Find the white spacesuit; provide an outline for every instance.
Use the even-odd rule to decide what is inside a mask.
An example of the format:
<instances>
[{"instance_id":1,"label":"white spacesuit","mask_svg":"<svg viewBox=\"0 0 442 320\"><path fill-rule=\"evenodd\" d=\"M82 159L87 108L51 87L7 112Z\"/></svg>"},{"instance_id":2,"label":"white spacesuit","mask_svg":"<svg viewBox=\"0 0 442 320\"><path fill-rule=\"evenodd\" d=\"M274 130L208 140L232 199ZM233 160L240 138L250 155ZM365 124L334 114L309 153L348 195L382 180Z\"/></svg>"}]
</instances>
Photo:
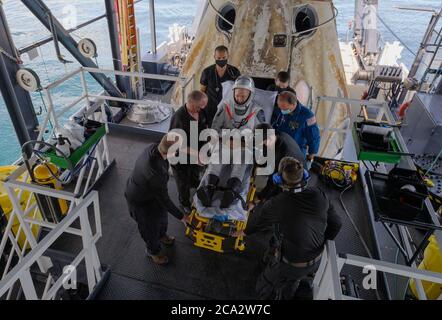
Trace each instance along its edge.
<instances>
[{"instance_id":1,"label":"white spacesuit","mask_svg":"<svg viewBox=\"0 0 442 320\"><path fill-rule=\"evenodd\" d=\"M252 131L256 125L262 122L265 122L264 112L262 106L254 100L255 94L255 85L252 78L245 76L241 76L236 80L232 89L233 94L225 99L224 98L218 106L217 111L212 124L212 129L216 130L220 135L223 128L224 129L237 129L241 131L248 129ZM237 95L236 90L248 91L250 96L246 99L239 104L235 96Z\"/></svg>"},{"instance_id":2,"label":"white spacesuit","mask_svg":"<svg viewBox=\"0 0 442 320\"><path fill-rule=\"evenodd\" d=\"M252 133L255 126L261 122L265 122L265 118L263 109L254 99L255 86L252 78L246 76L242 76L237 79L233 88L233 96L225 99L219 104L217 112L213 121L212 128L222 135L223 129L238 130L244 135L251 135L244 137L252 139ZM247 168L252 164L242 163L236 163L224 164L220 161L212 161L209 165L206 179L197 191L197 195L203 205L209 208L212 204L212 198L217 188L224 190L223 197L221 201L221 208L228 208L238 197L241 192L242 183ZM224 153L226 148L231 148L231 152L239 147L224 143L218 143L215 147L212 153L212 158L220 159L220 155ZM231 174L225 186L218 186L220 173L226 165L231 166ZM248 144L243 142L241 147L242 158L253 156L250 149L243 146Z\"/></svg>"}]
</instances>

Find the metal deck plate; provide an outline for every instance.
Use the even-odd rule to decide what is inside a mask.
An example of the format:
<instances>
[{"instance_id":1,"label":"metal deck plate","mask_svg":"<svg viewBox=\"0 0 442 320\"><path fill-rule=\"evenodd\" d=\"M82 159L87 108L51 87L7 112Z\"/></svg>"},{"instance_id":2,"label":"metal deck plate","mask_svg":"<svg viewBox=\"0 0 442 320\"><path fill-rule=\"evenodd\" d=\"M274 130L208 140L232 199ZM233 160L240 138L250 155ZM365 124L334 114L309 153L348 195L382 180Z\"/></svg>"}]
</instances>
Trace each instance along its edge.
<instances>
[{"instance_id":1,"label":"metal deck plate","mask_svg":"<svg viewBox=\"0 0 442 320\"><path fill-rule=\"evenodd\" d=\"M254 299L256 281L263 267L260 262L268 240L269 234L257 234L247 238L245 252L220 254L195 247L189 239L185 237L183 225L170 215L169 220L169 234L177 238L174 248L164 249L171 259L170 265L163 267L155 265L145 256L145 246L139 234L136 223L130 218L124 196L126 182L139 155L152 140L147 136L138 134L117 132L109 136L110 155L116 160L116 165L103 180L99 187L103 235L98 244L98 250L101 262L111 268L113 274L97 298L102 299ZM367 255L356 233L345 214L339 202L339 191L323 185L323 187L342 219L343 227L336 240L338 253L350 253L363 256ZM360 229L372 252L374 249L369 218L361 186L357 186L345 194L344 200L348 210ZM343 273L349 273L357 283L361 285L363 275L360 269L346 268ZM177 193L175 183L172 177L169 186L169 191L173 201L177 202ZM57 243L59 249L65 246L74 247L73 237ZM373 292L360 292L364 298L375 298ZM313 179L311 183L321 183Z\"/></svg>"}]
</instances>

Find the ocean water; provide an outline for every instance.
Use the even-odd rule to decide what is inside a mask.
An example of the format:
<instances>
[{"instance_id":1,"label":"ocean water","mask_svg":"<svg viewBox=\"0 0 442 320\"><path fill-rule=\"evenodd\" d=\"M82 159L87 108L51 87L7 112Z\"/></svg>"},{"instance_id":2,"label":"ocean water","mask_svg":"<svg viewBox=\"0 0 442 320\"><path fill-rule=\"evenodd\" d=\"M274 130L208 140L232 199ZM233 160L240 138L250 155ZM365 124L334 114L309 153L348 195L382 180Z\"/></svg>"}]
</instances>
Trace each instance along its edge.
<instances>
[{"instance_id":1,"label":"ocean water","mask_svg":"<svg viewBox=\"0 0 442 320\"><path fill-rule=\"evenodd\" d=\"M411 6L441 8L442 0L380 0L380 14L382 18L395 32L414 53L417 49L431 17L430 13L420 13L397 10L397 6ZM19 0L5 0L4 7L15 45L19 48L37 41L50 34ZM176 0L156 0L157 37L159 43L168 39L168 27L175 23L191 27L193 18L200 0L192 0L182 1ZM78 24L105 13L104 0L45 0L46 3L56 16L66 23L72 23L69 13L74 13ZM78 67L78 63L69 64L65 66L56 59L54 45L50 43L39 48L39 57L31 61L24 55L23 59L26 67L31 68L37 72L44 86L61 77L67 72ZM3 101L0 95L0 165L8 165L19 157L19 145ZM104 19L75 32L72 37L79 39L87 36L94 40L97 45L99 54L97 61L101 68L112 68L112 61L106 20ZM149 15L148 0L143 0L136 4L136 16L141 38L141 47L143 52L150 49ZM337 20L339 38L346 39L349 21L353 20L354 12L354 0L334 0L335 5L339 11ZM78 79L73 79L53 91L55 107L64 105L80 95L82 90ZM396 40L382 24L378 23L384 41L391 41ZM32 97L36 111L45 109L39 94L33 94ZM401 60L409 67L414 59L412 54L404 50ZM100 88L92 78L88 77L88 82L92 92L99 92ZM75 61L62 46L62 52L67 60Z\"/></svg>"}]
</instances>

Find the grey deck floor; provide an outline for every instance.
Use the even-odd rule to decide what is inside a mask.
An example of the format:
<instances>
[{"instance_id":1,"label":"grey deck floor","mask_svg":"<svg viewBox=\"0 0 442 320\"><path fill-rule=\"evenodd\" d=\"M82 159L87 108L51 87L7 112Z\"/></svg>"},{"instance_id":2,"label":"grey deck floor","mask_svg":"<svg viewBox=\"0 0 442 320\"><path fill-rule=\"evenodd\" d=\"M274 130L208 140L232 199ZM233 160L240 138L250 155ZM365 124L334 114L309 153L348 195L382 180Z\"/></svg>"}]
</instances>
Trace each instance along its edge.
<instances>
[{"instance_id":1,"label":"grey deck floor","mask_svg":"<svg viewBox=\"0 0 442 320\"><path fill-rule=\"evenodd\" d=\"M131 134L124 135L110 136L110 152L116 160L116 165L105 179L99 188L102 217L103 237L99 242L98 249L102 263L111 266L112 274L100 297L104 299L245 299L254 298L254 283L259 273L259 250L249 250L241 254L230 254L220 255L194 247L190 240L184 236L184 226L173 217L169 217L169 233L177 238L176 247L165 250L171 258L171 264L165 267L156 266L146 258L144 251L144 244L138 232L135 222L130 218L123 193L126 181L138 156L150 141L142 136L135 136ZM172 178L169 187L171 196L176 200L176 187Z\"/></svg>"},{"instance_id":2,"label":"grey deck floor","mask_svg":"<svg viewBox=\"0 0 442 320\"><path fill-rule=\"evenodd\" d=\"M169 233L177 238L175 247L164 250L171 258L170 265L163 267L157 266L145 257L144 244L138 232L136 223L130 218L124 196L124 191L127 179L139 154L152 140L144 135L117 132L110 135L109 142L111 156L116 159L116 165L106 176L99 187L103 234L98 244L98 251L102 263L111 267L111 276L99 295L100 299L256 299L254 287L262 268L260 262L268 238L267 234L257 234L247 239L247 249L241 253L219 254L195 247L189 239L185 237L182 224L169 216ZM358 255L367 256L362 244L339 203L339 192L323 186L343 220L344 226L336 241L338 253L350 253ZM358 186L343 197L348 209L371 249L374 253L374 248L368 213L362 193L362 187ZM360 284L363 276L360 269L345 268L343 273L349 273L356 282ZM177 193L173 177L169 185L169 192L173 200L177 201ZM362 289L361 294L366 298L375 298L373 292L364 292ZM314 179L311 184L322 183Z\"/></svg>"}]
</instances>

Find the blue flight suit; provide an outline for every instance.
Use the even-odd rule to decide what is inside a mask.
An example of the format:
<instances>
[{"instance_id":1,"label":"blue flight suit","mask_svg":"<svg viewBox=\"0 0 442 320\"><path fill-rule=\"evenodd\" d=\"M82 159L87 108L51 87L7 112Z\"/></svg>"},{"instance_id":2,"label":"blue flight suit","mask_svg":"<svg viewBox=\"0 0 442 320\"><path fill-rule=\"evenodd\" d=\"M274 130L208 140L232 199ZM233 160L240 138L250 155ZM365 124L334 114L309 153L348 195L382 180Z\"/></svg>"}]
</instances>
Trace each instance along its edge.
<instances>
[{"instance_id":1,"label":"blue flight suit","mask_svg":"<svg viewBox=\"0 0 442 320\"><path fill-rule=\"evenodd\" d=\"M320 132L314 113L309 109L298 102L295 110L291 114L284 115L278 107L275 108L272 118L272 127L278 132L284 132L291 136L298 144L305 157L307 154L317 154L320 146Z\"/></svg>"}]
</instances>

